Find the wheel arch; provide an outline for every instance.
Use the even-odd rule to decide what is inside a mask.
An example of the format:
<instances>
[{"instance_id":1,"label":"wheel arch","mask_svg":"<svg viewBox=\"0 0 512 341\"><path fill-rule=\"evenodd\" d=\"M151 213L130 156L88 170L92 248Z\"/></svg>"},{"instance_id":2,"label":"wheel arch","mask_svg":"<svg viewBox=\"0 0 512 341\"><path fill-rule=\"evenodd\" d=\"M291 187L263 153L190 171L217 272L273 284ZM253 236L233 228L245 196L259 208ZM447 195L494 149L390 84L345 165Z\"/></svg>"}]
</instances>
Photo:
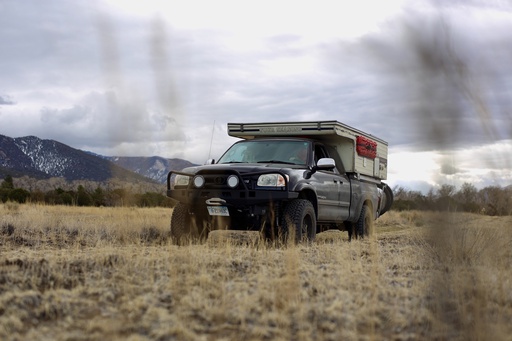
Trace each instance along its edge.
<instances>
[{"instance_id":1,"label":"wheel arch","mask_svg":"<svg viewBox=\"0 0 512 341\"><path fill-rule=\"evenodd\" d=\"M366 198L363 202L363 203L361 207L365 205L368 206L372 213L375 212L374 206L372 201L371 198ZM372 215L375 216L375 214Z\"/></svg>"},{"instance_id":2,"label":"wheel arch","mask_svg":"<svg viewBox=\"0 0 512 341\"><path fill-rule=\"evenodd\" d=\"M316 192L311 188L307 188L307 187L300 190L298 198L301 199L305 199L311 202L315 211L315 215L317 219L318 217L318 202Z\"/></svg>"},{"instance_id":3,"label":"wheel arch","mask_svg":"<svg viewBox=\"0 0 512 341\"><path fill-rule=\"evenodd\" d=\"M349 221L354 222L357 222L364 205L368 206L371 211L375 220L376 217L375 206L371 198L371 197L368 196L358 202L357 205L354 205L352 210L352 207L350 211L351 213L351 218L347 220Z\"/></svg>"}]
</instances>

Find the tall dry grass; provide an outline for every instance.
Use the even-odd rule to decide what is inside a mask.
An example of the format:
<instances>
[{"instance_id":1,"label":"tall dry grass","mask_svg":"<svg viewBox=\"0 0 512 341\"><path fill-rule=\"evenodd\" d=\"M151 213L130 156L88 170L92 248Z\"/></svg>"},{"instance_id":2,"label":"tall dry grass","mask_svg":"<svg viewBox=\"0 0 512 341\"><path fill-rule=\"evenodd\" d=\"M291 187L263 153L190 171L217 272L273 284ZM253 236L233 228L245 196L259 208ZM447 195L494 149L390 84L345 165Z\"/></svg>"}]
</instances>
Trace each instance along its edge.
<instances>
[{"instance_id":1,"label":"tall dry grass","mask_svg":"<svg viewBox=\"0 0 512 341\"><path fill-rule=\"evenodd\" d=\"M174 246L170 242L168 232L170 209L91 208L61 207L29 205L0 205L0 340L38 339L43 340L215 340L311 340L501 339L511 339L512 331L511 236L510 217L496 218L462 214L451 215L452 227L443 230L437 222L447 219L436 214L415 212L390 212L377 220L375 238L348 242L346 235L332 231L319 235L318 242L308 247L271 248L264 245L239 244Z\"/></svg>"},{"instance_id":2,"label":"tall dry grass","mask_svg":"<svg viewBox=\"0 0 512 341\"><path fill-rule=\"evenodd\" d=\"M167 243L169 226L169 209L163 208L123 208L119 209L88 207L79 208L70 206L22 205L14 203L6 203L0 210L2 221L2 229L6 230L11 242L17 245L36 247L73 247L84 246L97 247L113 245L126 245L150 243Z\"/></svg>"}]
</instances>

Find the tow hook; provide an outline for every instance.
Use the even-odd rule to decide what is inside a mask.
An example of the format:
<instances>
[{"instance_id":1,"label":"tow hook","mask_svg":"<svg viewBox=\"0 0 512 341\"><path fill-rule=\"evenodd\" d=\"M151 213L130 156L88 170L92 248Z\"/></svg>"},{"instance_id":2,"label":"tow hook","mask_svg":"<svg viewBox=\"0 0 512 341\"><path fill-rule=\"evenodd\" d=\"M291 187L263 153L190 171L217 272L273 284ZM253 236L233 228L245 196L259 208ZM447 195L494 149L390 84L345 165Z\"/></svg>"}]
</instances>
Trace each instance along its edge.
<instances>
[{"instance_id":1,"label":"tow hook","mask_svg":"<svg viewBox=\"0 0 512 341\"><path fill-rule=\"evenodd\" d=\"M206 204L212 206L221 206L226 204L226 201L224 199L218 198L211 198L206 200Z\"/></svg>"}]
</instances>

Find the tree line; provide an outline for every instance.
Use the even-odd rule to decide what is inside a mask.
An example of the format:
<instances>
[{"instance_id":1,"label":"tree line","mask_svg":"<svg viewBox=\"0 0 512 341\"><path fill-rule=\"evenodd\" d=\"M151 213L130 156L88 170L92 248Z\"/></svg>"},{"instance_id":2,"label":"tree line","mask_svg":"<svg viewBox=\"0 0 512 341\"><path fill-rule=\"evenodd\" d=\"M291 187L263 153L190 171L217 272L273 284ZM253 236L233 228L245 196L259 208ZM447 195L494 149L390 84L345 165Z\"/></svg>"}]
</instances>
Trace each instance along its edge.
<instances>
[{"instance_id":1,"label":"tree line","mask_svg":"<svg viewBox=\"0 0 512 341\"><path fill-rule=\"evenodd\" d=\"M9 174L0 185L0 200L4 202L11 201L20 203L31 202L56 205L95 206L107 206L170 207L174 205L173 201L160 192L154 191L137 191L125 187L107 187L98 185L94 188L90 183L87 187L81 184L73 188L66 188L61 182L56 182L57 187L44 190L37 188L26 189L21 186L15 186L13 179ZM491 186L479 190L470 183L464 183L458 190L454 185L444 184L437 189L431 188L426 194L399 186L393 187L394 201L391 209L399 211L408 210L459 211L492 215L512 215L512 186L505 187Z\"/></svg>"},{"instance_id":2,"label":"tree line","mask_svg":"<svg viewBox=\"0 0 512 341\"><path fill-rule=\"evenodd\" d=\"M10 175L7 175L0 185L0 199L3 203L10 201L21 203L31 202L34 203L43 203L51 205L95 206L99 207L104 206L108 207L121 206L156 207L172 207L174 202L160 192L149 191L142 193L137 193L125 188L103 188L99 185L94 189L87 189L83 185L79 185L74 189L64 189L60 187L44 191L37 188L30 190L15 186L13 179Z\"/></svg>"},{"instance_id":3,"label":"tree line","mask_svg":"<svg viewBox=\"0 0 512 341\"><path fill-rule=\"evenodd\" d=\"M512 215L512 186L505 187L495 186L486 187L479 190L470 183L464 183L458 190L454 185L444 184L437 189L431 188L426 195L418 191L407 190L406 188L399 186L394 187L393 191L395 199L393 204L392 209L401 211L406 210L456 211L468 212L496 216Z\"/></svg>"}]
</instances>

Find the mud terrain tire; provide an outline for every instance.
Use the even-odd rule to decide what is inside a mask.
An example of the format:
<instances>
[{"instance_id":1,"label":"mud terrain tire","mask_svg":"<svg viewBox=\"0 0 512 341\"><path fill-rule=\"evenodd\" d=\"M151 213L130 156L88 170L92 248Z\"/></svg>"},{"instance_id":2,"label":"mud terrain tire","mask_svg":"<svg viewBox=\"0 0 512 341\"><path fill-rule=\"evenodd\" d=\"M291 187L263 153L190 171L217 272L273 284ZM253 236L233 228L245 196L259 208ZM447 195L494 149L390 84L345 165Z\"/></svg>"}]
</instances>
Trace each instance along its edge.
<instances>
[{"instance_id":1,"label":"mud terrain tire","mask_svg":"<svg viewBox=\"0 0 512 341\"><path fill-rule=\"evenodd\" d=\"M356 238L363 238L371 236L373 233L373 222L374 224L373 214L369 206L364 204L362 208L361 213L358 220L355 224L355 234Z\"/></svg>"},{"instance_id":2,"label":"mud terrain tire","mask_svg":"<svg viewBox=\"0 0 512 341\"><path fill-rule=\"evenodd\" d=\"M189 213L189 206L180 202L174 207L173 212L171 218L170 228L170 232L171 238L174 243L178 245L183 245L195 242L200 241L205 238L202 227L200 232L198 231L196 222ZM203 226L202 222L200 225Z\"/></svg>"},{"instance_id":3,"label":"mud terrain tire","mask_svg":"<svg viewBox=\"0 0 512 341\"><path fill-rule=\"evenodd\" d=\"M310 243L314 242L316 235L316 217L314 208L310 201L303 199L296 199L286 205L283 212L282 231L281 240L288 243L302 243L300 242Z\"/></svg>"}]
</instances>

